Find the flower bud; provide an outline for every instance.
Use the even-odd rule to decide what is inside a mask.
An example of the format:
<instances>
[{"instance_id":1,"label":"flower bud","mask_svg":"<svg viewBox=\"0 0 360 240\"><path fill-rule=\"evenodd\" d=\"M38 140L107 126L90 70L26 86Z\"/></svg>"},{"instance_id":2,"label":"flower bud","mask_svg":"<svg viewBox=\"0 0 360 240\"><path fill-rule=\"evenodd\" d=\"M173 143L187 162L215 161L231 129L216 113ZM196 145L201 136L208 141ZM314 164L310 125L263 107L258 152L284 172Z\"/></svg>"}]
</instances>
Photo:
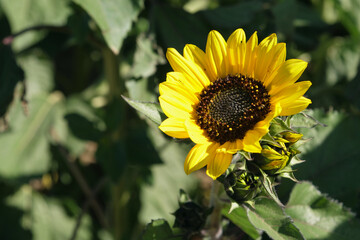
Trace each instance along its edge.
<instances>
[{"instance_id":1,"label":"flower bud","mask_svg":"<svg viewBox=\"0 0 360 240\"><path fill-rule=\"evenodd\" d=\"M281 142L278 143L283 146L281 147L283 148L275 147L271 147L267 145L264 145L261 154L256 154L255 157L255 161L256 163L262 170L267 171L271 170L271 172L275 172L278 170L282 169L288 164L291 154L288 150L287 152L286 146Z\"/></svg>"},{"instance_id":2,"label":"flower bud","mask_svg":"<svg viewBox=\"0 0 360 240\"><path fill-rule=\"evenodd\" d=\"M225 190L229 197L233 198L237 202L242 202L250 200L254 198L261 190L260 188L261 184L260 178L252 173L244 170L235 170L227 175L223 181L224 186Z\"/></svg>"},{"instance_id":3,"label":"flower bud","mask_svg":"<svg viewBox=\"0 0 360 240\"><path fill-rule=\"evenodd\" d=\"M289 131L281 133L283 139L287 140L289 143L289 145L291 145L295 143L302 138L303 134L291 132Z\"/></svg>"},{"instance_id":4,"label":"flower bud","mask_svg":"<svg viewBox=\"0 0 360 240\"><path fill-rule=\"evenodd\" d=\"M254 154L254 158L255 162L261 169L265 171L269 174L275 174L280 170L281 170L287 166L292 158L299 153L301 152L297 150L294 144L301 139L303 135L299 133L289 131L285 131L274 137L274 140L276 140L276 143L267 143L267 145L262 145L262 150L260 154Z\"/></svg>"},{"instance_id":5,"label":"flower bud","mask_svg":"<svg viewBox=\"0 0 360 240\"><path fill-rule=\"evenodd\" d=\"M213 208L206 208L192 201L183 190L180 190L179 208L173 213L175 217L174 227L180 228L191 232L200 230L203 227L208 216L211 212Z\"/></svg>"}]
</instances>

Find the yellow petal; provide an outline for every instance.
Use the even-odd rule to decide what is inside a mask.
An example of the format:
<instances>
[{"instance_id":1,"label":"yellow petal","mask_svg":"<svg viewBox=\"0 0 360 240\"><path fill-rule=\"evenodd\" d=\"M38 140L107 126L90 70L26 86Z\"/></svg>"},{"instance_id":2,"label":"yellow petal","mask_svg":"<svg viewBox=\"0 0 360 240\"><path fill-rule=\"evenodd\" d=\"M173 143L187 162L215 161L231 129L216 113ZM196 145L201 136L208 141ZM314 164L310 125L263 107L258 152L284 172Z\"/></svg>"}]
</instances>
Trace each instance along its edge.
<instances>
[{"instance_id":1,"label":"yellow petal","mask_svg":"<svg viewBox=\"0 0 360 240\"><path fill-rule=\"evenodd\" d=\"M189 60L195 63L201 67L201 68L205 73L208 77L210 80L211 78L211 74L209 71L207 64L206 54L199 48L195 45L191 44L187 44L184 48L184 57Z\"/></svg>"},{"instance_id":2,"label":"yellow petal","mask_svg":"<svg viewBox=\"0 0 360 240\"><path fill-rule=\"evenodd\" d=\"M196 104L200 101L199 100L195 94L186 90L179 84L165 82L159 84L159 89L160 95L167 95L172 96L183 101L187 104L191 105Z\"/></svg>"},{"instance_id":3,"label":"yellow petal","mask_svg":"<svg viewBox=\"0 0 360 240\"><path fill-rule=\"evenodd\" d=\"M207 76L201 68L201 67L196 64L193 62L186 59L181 55L173 48L169 48L167 51L166 56L170 64L174 70L174 71L183 73L184 77L185 75L186 80L190 82L195 92L200 92L204 87L208 86L210 82Z\"/></svg>"},{"instance_id":4,"label":"yellow petal","mask_svg":"<svg viewBox=\"0 0 360 240\"><path fill-rule=\"evenodd\" d=\"M174 84L178 84L182 86L186 91L193 92L195 91L193 85L192 86L191 82L187 81L185 77L182 73L178 72L168 72L166 76L166 82L169 83Z\"/></svg>"},{"instance_id":5,"label":"yellow petal","mask_svg":"<svg viewBox=\"0 0 360 240\"><path fill-rule=\"evenodd\" d=\"M282 110L280 115L282 116L286 116L293 115L302 111L307 108L310 103L311 105L311 100L302 96L298 99L291 102L289 102L282 104Z\"/></svg>"},{"instance_id":6,"label":"yellow petal","mask_svg":"<svg viewBox=\"0 0 360 240\"><path fill-rule=\"evenodd\" d=\"M300 97L305 94L305 93L309 88L312 84L310 81L301 81L303 82L298 82L290 86L286 87L279 91L273 96L272 95L271 99L275 104L275 102L279 102L282 105L286 103L292 102Z\"/></svg>"},{"instance_id":7,"label":"yellow petal","mask_svg":"<svg viewBox=\"0 0 360 240\"><path fill-rule=\"evenodd\" d=\"M163 121L159 127L159 129L168 135L175 138L189 138L189 136L185 128L184 121L184 119L171 118L167 118L167 119Z\"/></svg>"},{"instance_id":8,"label":"yellow petal","mask_svg":"<svg viewBox=\"0 0 360 240\"><path fill-rule=\"evenodd\" d=\"M206 46L206 55L212 78L211 80L213 81L219 78L225 77L227 75L226 62L227 58L226 57L226 43L224 39L220 33L214 30L213 30L209 33Z\"/></svg>"},{"instance_id":9,"label":"yellow petal","mask_svg":"<svg viewBox=\"0 0 360 240\"><path fill-rule=\"evenodd\" d=\"M258 43L258 41L257 32L253 32L255 33L251 36L246 45L246 52L244 66L243 74L252 77L254 76L254 68L256 60L256 51Z\"/></svg>"},{"instance_id":10,"label":"yellow petal","mask_svg":"<svg viewBox=\"0 0 360 240\"><path fill-rule=\"evenodd\" d=\"M174 100L168 97L170 96L163 97L165 96L160 96L159 99L160 105L162 109L166 116L171 117L182 119L185 119L190 117L189 111L188 110L188 106L184 105L183 106L183 102L176 101L172 101Z\"/></svg>"},{"instance_id":11,"label":"yellow petal","mask_svg":"<svg viewBox=\"0 0 360 240\"><path fill-rule=\"evenodd\" d=\"M221 151L227 153L234 154L238 151L243 149L243 144L242 140L238 139L236 141L232 142L227 142L220 146L217 151Z\"/></svg>"},{"instance_id":12,"label":"yellow petal","mask_svg":"<svg viewBox=\"0 0 360 240\"><path fill-rule=\"evenodd\" d=\"M297 81L306 68L308 63L302 60L298 59L291 59L286 61L280 66L280 67L271 74L267 80L266 80L269 87L268 89L270 95L274 95L283 88L291 85Z\"/></svg>"},{"instance_id":13,"label":"yellow petal","mask_svg":"<svg viewBox=\"0 0 360 240\"><path fill-rule=\"evenodd\" d=\"M264 125L260 127L255 127L254 129L247 131L247 132L243 140L244 150L250 152L256 153L260 153L262 149L260 145L260 140L268 131L268 126Z\"/></svg>"},{"instance_id":14,"label":"yellow petal","mask_svg":"<svg viewBox=\"0 0 360 240\"><path fill-rule=\"evenodd\" d=\"M265 74L262 78L261 80L264 82L265 87L269 88L268 87L268 86L270 83L269 79L273 72L277 70L285 61L286 57L286 44L284 43L279 43L272 49L273 53L272 52L273 57L270 61L267 67L267 70Z\"/></svg>"},{"instance_id":15,"label":"yellow petal","mask_svg":"<svg viewBox=\"0 0 360 240\"><path fill-rule=\"evenodd\" d=\"M221 151L217 151L215 156L213 157L215 158L210 158L210 159L207 165L207 170L206 172L208 176L215 180L217 178L225 172L231 163L233 154L225 153Z\"/></svg>"},{"instance_id":16,"label":"yellow petal","mask_svg":"<svg viewBox=\"0 0 360 240\"><path fill-rule=\"evenodd\" d=\"M271 35L264 39L259 45L257 51L257 57L255 65L255 70L254 74L255 78L261 81L264 81L264 78L268 71L268 68L272 61L274 57L275 51L275 47L277 43L277 38L276 34L271 34Z\"/></svg>"},{"instance_id":17,"label":"yellow petal","mask_svg":"<svg viewBox=\"0 0 360 240\"><path fill-rule=\"evenodd\" d=\"M213 143L209 143L205 144L198 144L193 147L188 154L185 161L184 166L184 170L186 174L189 174L204 167L204 166L208 164L209 160L215 156L216 149L218 145L219 144Z\"/></svg>"},{"instance_id":18,"label":"yellow petal","mask_svg":"<svg viewBox=\"0 0 360 240\"><path fill-rule=\"evenodd\" d=\"M270 113L267 114L264 120L261 121L257 123L256 124L254 128L263 128L267 131L269 127L270 123L272 120L274 118L280 115L280 114L282 110L280 103L273 103L270 108ZM265 132L264 135L266 134Z\"/></svg>"},{"instance_id":19,"label":"yellow petal","mask_svg":"<svg viewBox=\"0 0 360 240\"><path fill-rule=\"evenodd\" d=\"M190 139L194 142L198 144L204 144L209 142L208 138L206 136L206 132L197 125L195 121L191 119L187 119L185 122L185 126L189 135Z\"/></svg>"},{"instance_id":20,"label":"yellow petal","mask_svg":"<svg viewBox=\"0 0 360 240\"><path fill-rule=\"evenodd\" d=\"M244 146L243 150L248 152L255 153L260 153L262 148L261 147L259 141L260 140L253 130L249 130L245 138L244 139Z\"/></svg>"},{"instance_id":21,"label":"yellow petal","mask_svg":"<svg viewBox=\"0 0 360 240\"><path fill-rule=\"evenodd\" d=\"M233 75L235 75L243 72L245 58L246 50L246 36L244 31L240 28L233 32L230 36L227 41L227 45L228 67L228 74Z\"/></svg>"}]
</instances>

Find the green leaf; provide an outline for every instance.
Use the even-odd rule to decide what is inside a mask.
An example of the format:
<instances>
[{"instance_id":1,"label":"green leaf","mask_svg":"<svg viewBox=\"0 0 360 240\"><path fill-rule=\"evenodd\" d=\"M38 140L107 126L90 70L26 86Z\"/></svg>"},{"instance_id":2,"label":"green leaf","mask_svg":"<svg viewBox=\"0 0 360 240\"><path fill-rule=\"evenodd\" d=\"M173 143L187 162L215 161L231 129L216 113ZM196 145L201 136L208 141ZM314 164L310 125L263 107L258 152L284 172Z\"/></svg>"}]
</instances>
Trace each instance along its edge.
<instances>
[{"instance_id":1,"label":"green leaf","mask_svg":"<svg viewBox=\"0 0 360 240\"><path fill-rule=\"evenodd\" d=\"M141 190L141 197L142 207L139 214L141 223L146 223L155 218L164 218L170 221L170 219L174 219L174 216L170 214L178 207L178 193L179 189L183 189L187 192L191 193L197 187L197 179L192 175L186 175L184 171L184 161L192 145L179 141L174 140L167 137L158 129L158 125L149 120L147 121L149 125L148 131L148 135L151 140L153 145L159 154L163 164L156 164L150 167L153 177L152 184L143 186ZM206 178L210 179L208 176L204 176Z\"/></svg>"},{"instance_id":2,"label":"green leaf","mask_svg":"<svg viewBox=\"0 0 360 240\"><path fill-rule=\"evenodd\" d=\"M8 106L13 99L13 95L15 87L18 82L23 80L24 74L21 68L17 65L10 47L6 46L1 46L0 49L0 118L4 115L7 110Z\"/></svg>"},{"instance_id":3,"label":"green leaf","mask_svg":"<svg viewBox=\"0 0 360 240\"><path fill-rule=\"evenodd\" d=\"M296 175L298 180L308 180L313 182L322 191L339 200L351 208L358 206L358 199L354 192L358 192L358 186L356 183L360 182L360 165L358 159L360 136L359 137L360 128L358 116L349 116L342 112L332 111L326 112L322 110L314 110L310 115L319 121L327 125L327 127L305 128L298 129L307 138L312 138L310 141L298 147L301 152L301 159L307 160L303 163L298 165Z\"/></svg>"},{"instance_id":4,"label":"green leaf","mask_svg":"<svg viewBox=\"0 0 360 240\"><path fill-rule=\"evenodd\" d=\"M0 239L9 239L9 233L11 233L11 239L32 239L32 237L31 233L28 229L24 229L21 223L21 219L24 213L23 211L15 207L10 206L6 205L8 204L0 203L0 211L2 215L0 219L0 226L1 224L0 233Z\"/></svg>"},{"instance_id":5,"label":"green leaf","mask_svg":"<svg viewBox=\"0 0 360 240\"><path fill-rule=\"evenodd\" d=\"M346 1L342 0L333 0L335 7L336 8L338 12L339 18L342 23L347 29L355 39L359 40L360 36L360 17L358 13L359 13L360 9L360 2L357 0L350 0Z\"/></svg>"},{"instance_id":6,"label":"green leaf","mask_svg":"<svg viewBox=\"0 0 360 240\"><path fill-rule=\"evenodd\" d=\"M190 14L182 9L173 8L159 4L154 6L152 14L155 17L156 29L158 33L159 40L164 43L164 48L171 47L175 48L181 52L185 45L189 43L194 44L201 48L205 47L206 38L210 29L205 24L201 18L197 15ZM192 26L190 31L189 26Z\"/></svg>"},{"instance_id":7,"label":"green leaf","mask_svg":"<svg viewBox=\"0 0 360 240\"><path fill-rule=\"evenodd\" d=\"M307 110L306 112L302 112L291 116L290 120L290 124L291 128L313 128L318 126L321 127L326 127L326 125L318 121L318 120L311 116L311 114L314 112L311 110Z\"/></svg>"},{"instance_id":8,"label":"green leaf","mask_svg":"<svg viewBox=\"0 0 360 240\"><path fill-rule=\"evenodd\" d=\"M138 111L143 114L151 120L157 124L160 125L163 119L165 118L159 105L160 104L149 102L143 102L132 100L124 96L122 96L125 101L131 106Z\"/></svg>"},{"instance_id":9,"label":"green leaf","mask_svg":"<svg viewBox=\"0 0 360 240\"><path fill-rule=\"evenodd\" d=\"M353 214L341 204L320 193L310 182L304 182L296 185L292 190L289 201L286 206L285 210L287 214L293 218L296 225L307 239L315 239L338 240L336 239L348 240L357 239L360 234L360 225L359 221L355 219Z\"/></svg>"},{"instance_id":10,"label":"green leaf","mask_svg":"<svg viewBox=\"0 0 360 240\"><path fill-rule=\"evenodd\" d=\"M31 100L35 96L39 94L50 93L53 89L55 84L54 81L54 74L52 62L42 53L38 50L36 51L32 51L31 54L25 55L21 55L17 58L19 65L23 68L25 75L26 95L26 99Z\"/></svg>"},{"instance_id":11,"label":"green leaf","mask_svg":"<svg viewBox=\"0 0 360 240\"><path fill-rule=\"evenodd\" d=\"M262 10L262 3L259 1L254 1L250 2L243 2L235 5L229 6L225 6L217 8L213 10L208 10L198 13L205 17L205 19L209 21L212 26L222 28L228 28L235 29L246 24L251 23L254 18L256 14Z\"/></svg>"},{"instance_id":12,"label":"green leaf","mask_svg":"<svg viewBox=\"0 0 360 240\"><path fill-rule=\"evenodd\" d=\"M268 176L261 168L258 168L262 176L262 182L264 189L266 195L267 195L273 200L280 206L284 206L283 205L279 199L273 185L273 179Z\"/></svg>"},{"instance_id":13,"label":"green leaf","mask_svg":"<svg viewBox=\"0 0 360 240\"><path fill-rule=\"evenodd\" d=\"M131 28L132 23L136 20L138 15L143 7L143 0L124 0L120 1L116 0L109 0L105 1L97 0L72 0L76 3L82 7L95 21L101 30L107 44L112 51L116 54L118 54L124 40Z\"/></svg>"},{"instance_id":14,"label":"green leaf","mask_svg":"<svg viewBox=\"0 0 360 240\"><path fill-rule=\"evenodd\" d=\"M282 1L277 4L271 9L275 17L275 19L276 29L287 36L292 36L294 32L294 21L296 17L298 9L297 8L297 2L294 0L288 0L286 1Z\"/></svg>"},{"instance_id":15,"label":"green leaf","mask_svg":"<svg viewBox=\"0 0 360 240\"><path fill-rule=\"evenodd\" d=\"M360 50L359 41L353 39L335 38L327 50L326 57L327 64L326 67L326 83L330 86L334 86L342 80L348 81L352 81L355 77L359 71L360 57ZM360 27L359 29L359 39L360 37Z\"/></svg>"},{"instance_id":16,"label":"green leaf","mask_svg":"<svg viewBox=\"0 0 360 240\"><path fill-rule=\"evenodd\" d=\"M253 239L259 239L260 237L259 231L251 224L248 218L246 211L246 209L240 206L236 208L229 213L230 207L228 204L227 206L222 209L222 215L226 217L233 223L239 227L243 231Z\"/></svg>"},{"instance_id":17,"label":"green leaf","mask_svg":"<svg viewBox=\"0 0 360 240\"><path fill-rule=\"evenodd\" d=\"M134 56L134 61L131 70L132 75L136 78L140 78L141 77L145 78L150 76L154 74L156 70L156 67L158 63L163 63L164 59L157 54L154 50L154 45L153 37L147 37L146 38L144 34L142 34L138 36L136 43L137 43L136 50Z\"/></svg>"},{"instance_id":18,"label":"green leaf","mask_svg":"<svg viewBox=\"0 0 360 240\"><path fill-rule=\"evenodd\" d=\"M167 221L163 219L159 219L157 220L153 220L147 225L145 230L143 234L141 239L144 240L167 240L171 238L171 239L175 239L177 238L173 238L173 234L171 229Z\"/></svg>"},{"instance_id":19,"label":"green leaf","mask_svg":"<svg viewBox=\"0 0 360 240\"><path fill-rule=\"evenodd\" d=\"M4 0L0 0L0 3L9 21L11 27L12 33L18 32L30 27L42 25L62 26L66 24L67 19L71 12L69 5L69 0L56 1L40 0L18 0L12 1ZM15 38L13 46L16 51L20 50L30 46L41 39L44 35L44 32L34 31L30 31Z\"/></svg>"},{"instance_id":20,"label":"green leaf","mask_svg":"<svg viewBox=\"0 0 360 240\"><path fill-rule=\"evenodd\" d=\"M25 212L21 220L24 229L32 231L32 238L38 240L45 240L50 239L57 240L70 239L76 222L76 218L69 216L66 210L62 207L61 203L56 199L44 197L38 193L33 191L29 185L24 185L21 189L12 196L6 199L6 203L10 206L20 209ZM82 240L91 239L91 224L89 216L85 215L80 223L76 239Z\"/></svg>"},{"instance_id":21,"label":"green leaf","mask_svg":"<svg viewBox=\"0 0 360 240\"><path fill-rule=\"evenodd\" d=\"M285 131L294 131L288 126L287 126L285 122L280 118L274 118L271 122L270 129L269 127L269 132L271 136L274 136Z\"/></svg>"},{"instance_id":22,"label":"green leaf","mask_svg":"<svg viewBox=\"0 0 360 240\"><path fill-rule=\"evenodd\" d=\"M2 147L0 149L0 159L2 159L2 163L0 166L0 174L4 177L10 178L19 177L25 175L27 176L36 174L40 174L48 170L50 159L48 136L53 119L54 113L56 110L57 104L61 101L63 97L58 91L47 96L40 96L32 99L28 106L29 116L25 116L24 110L19 100L17 100L9 113L9 129L0 135L0 143Z\"/></svg>"},{"instance_id":23,"label":"green leaf","mask_svg":"<svg viewBox=\"0 0 360 240\"><path fill-rule=\"evenodd\" d=\"M255 208L247 208L247 214L250 221L254 226L258 229L264 230L271 238L278 240L286 240L293 239L295 240L304 239L304 238L299 230L293 223L292 219L286 215L283 209L274 201L270 199L264 198L257 198L255 201Z\"/></svg>"}]
</instances>

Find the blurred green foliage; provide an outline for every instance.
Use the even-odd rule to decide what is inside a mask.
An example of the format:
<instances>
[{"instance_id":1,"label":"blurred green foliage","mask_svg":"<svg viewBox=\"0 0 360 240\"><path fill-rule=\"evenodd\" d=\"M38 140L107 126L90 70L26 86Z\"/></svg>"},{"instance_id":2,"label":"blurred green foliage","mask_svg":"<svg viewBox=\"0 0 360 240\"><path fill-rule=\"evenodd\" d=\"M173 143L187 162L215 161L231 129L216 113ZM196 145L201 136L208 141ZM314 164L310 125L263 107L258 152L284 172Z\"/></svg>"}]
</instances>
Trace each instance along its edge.
<instances>
[{"instance_id":1,"label":"blurred green foliage","mask_svg":"<svg viewBox=\"0 0 360 240\"><path fill-rule=\"evenodd\" d=\"M178 208L178 191L181 187L201 201L208 195L207 180L201 173L188 176L183 172L183 163L191 144L186 141L176 141L162 134L156 126L163 118L157 104L158 84L165 80L166 72L172 71L164 56L167 47L174 47L181 52L185 44L192 43L204 49L208 32L213 29L220 31L226 39L236 28L243 27L248 37L257 30L260 40L275 31L279 40L287 43L287 58L300 58L310 63L302 78L314 82L307 95L314 102L307 113L328 126L298 126L293 118L293 123L310 141L302 146L302 158L307 161L294 173L299 180L310 180L323 192L343 203L355 212L350 213L306 183L296 186L284 211L266 200L260 200L258 210L243 209L230 216L223 212L233 224L240 227L249 238L257 240L261 235L248 221L274 239L301 239L299 231L309 239L353 239L359 224L352 221L360 212L359 136L360 110L360 2L356 0L176 0L107 0L68 0L58 1L36 0L0 0L0 131L0 239L140 239L165 239L173 234L167 222L160 220L152 222L142 234L144 226L153 219L164 218L173 224L175 218L170 214ZM315 219L328 215L335 220L331 229L328 224L302 221L303 207ZM280 199L286 203L293 185L286 179L278 188ZM266 225L260 224L268 208L280 217ZM308 198L297 198L304 187L309 191L301 195ZM152 232L159 234L159 238L145 237ZM321 229L315 234L308 226Z\"/></svg>"}]
</instances>

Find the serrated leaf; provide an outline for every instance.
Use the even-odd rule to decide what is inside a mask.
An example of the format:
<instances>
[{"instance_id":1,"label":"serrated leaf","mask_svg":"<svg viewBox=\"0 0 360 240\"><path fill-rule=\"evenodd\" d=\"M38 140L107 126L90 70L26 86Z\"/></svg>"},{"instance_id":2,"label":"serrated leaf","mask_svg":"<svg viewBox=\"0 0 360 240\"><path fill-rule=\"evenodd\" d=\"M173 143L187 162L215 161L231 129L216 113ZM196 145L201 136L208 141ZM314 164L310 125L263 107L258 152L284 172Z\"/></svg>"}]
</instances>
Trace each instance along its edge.
<instances>
[{"instance_id":1,"label":"serrated leaf","mask_svg":"<svg viewBox=\"0 0 360 240\"><path fill-rule=\"evenodd\" d=\"M0 118L4 115L10 103L13 99L13 95L15 87L18 82L23 80L24 76L23 70L17 65L10 47L6 46L2 46L0 49Z\"/></svg>"},{"instance_id":2,"label":"serrated leaf","mask_svg":"<svg viewBox=\"0 0 360 240\"><path fill-rule=\"evenodd\" d=\"M164 113L163 115L160 107L159 104L150 102L143 102L132 100L124 96L122 96L125 101L131 106L138 111L143 114L151 120L157 124L160 125L162 121L165 117L164 118Z\"/></svg>"},{"instance_id":3,"label":"serrated leaf","mask_svg":"<svg viewBox=\"0 0 360 240\"><path fill-rule=\"evenodd\" d=\"M239 206L230 212L231 208L227 206L222 209L222 215L226 217L248 235L253 239L259 239L260 237L259 231L250 223L245 209L241 206Z\"/></svg>"},{"instance_id":4,"label":"serrated leaf","mask_svg":"<svg viewBox=\"0 0 360 240\"><path fill-rule=\"evenodd\" d=\"M111 50L116 54L118 54L124 40L131 28L132 22L136 20L139 13L143 7L143 0L124 0L120 1L116 0L109 0L105 1L97 0L72 0L76 3L82 7L95 21L101 30L106 42Z\"/></svg>"},{"instance_id":5,"label":"serrated leaf","mask_svg":"<svg viewBox=\"0 0 360 240\"><path fill-rule=\"evenodd\" d=\"M360 234L360 222L354 218L354 214L353 214L341 204L322 194L309 182L303 182L296 185L293 189L285 209L286 213L293 218L295 224L307 239L314 239L339 240L337 239L348 240L357 239Z\"/></svg>"},{"instance_id":6,"label":"serrated leaf","mask_svg":"<svg viewBox=\"0 0 360 240\"><path fill-rule=\"evenodd\" d=\"M270 179L270 178L262 169L258 168L262 176L262 184L264 188L265 192L266 196L267 195L275 201L279 206L283 206L283 205L279 199L273 186L273 180Z\"/></svg>"},{"instance_id":7,"label":"serrated leaf","mask_svg":"<svg viewBox=\"0 0 360 240\"><path fill-rule=\"evenodd\" d=\"M25 116L24 110L19 101L16 102L9 113L9 121L10 129L0 135L0 143L2 147L0 149L0 159L2 159L2 163L0 166L0 173L3 177L12 178L25 175L26 176L43 173L48 169L50 162L49 143L48 136L57 104L61 101L63 97L58 91L47 96L38 96L31 101L28 106L29 112L29 117Z\"/></svg>"},{"instance_id":8,"label":"serrated leaf","mask_svg":"<svg viewBox=\"0 0 360 240\"><path fill-rule=\"evenodd\" d=\"M17 0L15 1L1 0L1 5L7 17L8 17L12 32L15 33L30 27L41 25L61 26L66 24L67 19L71 12L69 5L70 0L55 1L41 0ZM16 37L13 45L14 49L19 50L30 46L41 39L44 35L44 32L38 31L31 31Z\"/></svg>"},{"instance_id":9,"label":"serrated leaf","mask_svg":"<svg viewBox=\"0 0 360 240\"><path fill-rule=\"evenodd\" d=\"M255 201L255 208L247 208L247 214L250 221L256 228L264 231L272 238L278 240L285 240L294 239L294 240L305 239L301 233L298 228L294 225L292 219L286 215L283 209L274 201L270 199L264 198L257 198Z\"/></svg>"},{"instance_id":10,"label":"serrated leaf","mask_svg":"<svg viewBox=\"0 0 360 240\"><path fill-rule=\"evenodd\" d=\"M263 136L261 140L261 141L269 143L272 145L278 146L281 147L279 143L271 136L269 132Z\"/></svg>"},{"instance_id":11,"label":"serrated leaf","mask_svg":"<svg viewBox=\"0 0 360 240\"><path fill-rule=\"evenodd\" d=\"M325 127L327 126L310 115L314 112L312 110L308 110L307 113L303 112L293 115L289 120L291 128L313 128L318 126Z\"/></svg>"},{"instance_id":12,"label":"serrated leaf","mask_svg":"<svg viewBox=\"0 0 360 240\"><path fill-rule=\"evenodd\" d=\"M270 129L269 127L269 132L271 136L274 136L280 133L287 131L293 131L290 127L286 125L286 124L282 119L278 118L274 118L271 122Z\"/></svg>"},{"instance_id":13,"label":"serrated leaf","mask_svg":"<svg viewBox=\"0 0 360 240\"><path fill-rule=\"evenodd\" d=\"M319 187L320 190L329 194L333 197L343 202L350 207L358 207L358 199L354 193L359 191L356 183L360 182L360 165L358 159L359 146L360 138L358 133L360 132L359 118L356 116L349 116L342 112L332 111L326 112L320 109L312 111L311 116L326 124L328 127L318 127L309 129L305 128L299 129L303 135L313 139L300 147L301 158L307 160L303 164L299 165L296 175L299 180L309 180Z\"/></svg>"}]
</instances>

